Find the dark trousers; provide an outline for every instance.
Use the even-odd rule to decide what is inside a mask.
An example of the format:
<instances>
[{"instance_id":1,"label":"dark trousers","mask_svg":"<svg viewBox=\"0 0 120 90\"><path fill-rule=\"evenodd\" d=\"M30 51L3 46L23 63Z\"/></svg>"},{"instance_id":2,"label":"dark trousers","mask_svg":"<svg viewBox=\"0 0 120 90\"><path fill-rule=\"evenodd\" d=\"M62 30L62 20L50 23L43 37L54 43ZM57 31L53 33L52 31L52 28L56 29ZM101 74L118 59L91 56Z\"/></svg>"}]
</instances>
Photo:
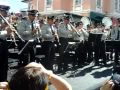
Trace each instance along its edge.
<instances>
[{"instance_id":1,"label":"dark trousers","mask_svg":"<svg viewBox=\"0 0 120 90\"><path fill-rule=\"evenodd\" d=\"M84 63L86 60L87 55L86 51L86 47L84 42L80 42L78 46L75 51L74 59L72 60L74 60L73 65L78 64L79 66L84 64ZM76 62L77 62L77 63L76 64Z\"/></svg>"},{"instance_id":2,"label":"dark trousers","mask_svg":"<svg viewBox=\"0 0 120 90\"><path fill-rule=\"evenodd\" d=\"M54 69L53 68L53 62L55 54L55 51L54 42L50 41L44 41L42 44L42 49L44 56L45 54L45 59L43 63L43 64L45 67L46 68L50 70Z\"/></svg>"},{"instance_id":3,"label":"dark trousers","mask_svg":"<svg viewBox=\"0 0 120 90\"><path fill-rule=\"evenodd\" d=\"M85 42L86 50L87 54L88 52L87 61L88 63L92 62L93 58L93 42L89 41L87 41Z\"/></svg>"},{"instance_id":4,"label":"dark trousers","mask_svg":"<svg viewBox=\"0 0 120 90\"><path fill-rule=\"evenodd\" d=\"M61 68L66 69L68 68L68 64L69 60L67 58L68 54L66 53L67 51L68 42L73 41L72 38L64 38L63 37L59 38L59 40L61 45L60 48L60 56L58 60L58 69L63 69Z\"/></svg>"},{"instance_id":5,"label":"dark trousers","mask_svg":"<svg viewBox=\"0 0 120 90\"><path fill-rule=\"evenodd\" d=\"M115 64L119 64L119 54L120 50L119 46L116 46L115 49Z\"/></svg>"},{"instance_id":6,"label":"dark trousers","mask_svg":"<svg viewBox=\"0 0 120 90\"><path fill-rule=\"evenodd\" d=\"M100 42L96 42L94 43L95 57L95 64L99 64L99 59L102 58L103 60L103 64L106 64L106 58L105 49L105 45L104 41L98 41Z\"/></svg>"},{"instance_id":7,"label":"dark trousers","mask_svg":"<svg viewBox=\"0 0 120 90\"><path fill-rule=\"evenodd\" d=\"M1 39L0 40L0 82L5 81L7 80L7 76L8 66L8 47L6 46L8 46L6 41Z\"/></svg>"},{"instance_id":8,"label":"dark trousers","mask_svg":"<svg viewBox=\"0 0 120 90\"><path fill-rule=\"evenodd\" d=\"M24 49L23 50L21 54L19 56L19 61L20 65L26 66L24 65L26 65L30 62L34 62L35 60L35 56L36 52L35 48L36 50L35 45L36 45L35 42L29 42L25 48L23 49L23 48L26 44L28 41L24 41L26 42L21 42L19 45L19 50L20 50Z\"/></svg>"}]
</instances>

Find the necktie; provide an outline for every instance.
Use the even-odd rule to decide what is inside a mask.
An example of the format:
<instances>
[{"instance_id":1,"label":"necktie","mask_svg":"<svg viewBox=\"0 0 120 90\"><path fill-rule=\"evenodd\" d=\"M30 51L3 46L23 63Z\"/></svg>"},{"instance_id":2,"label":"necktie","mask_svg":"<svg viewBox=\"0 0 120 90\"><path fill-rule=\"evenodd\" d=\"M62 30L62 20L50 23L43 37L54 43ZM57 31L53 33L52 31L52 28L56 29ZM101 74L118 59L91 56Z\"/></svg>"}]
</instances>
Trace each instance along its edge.
<instances>
[{"instance_id":1,"label":"necktie","mask_svg":"<svg viewBox=\"0 0 120 90\"><path fill-rule=\"evenodd\" d=\"M119 40L119 37L120 31L118 30L117 40Z\"/></svg>"},{"instance_id":2,"label":"necktie","mask_svg":"<svg viewBox=\"0 0 120 90\"><path fill-rule=\"evenodd\" d=\"M55 31L52 29L52 25L50 25L51 31L53 36L54 35L55 35ZM56 43L57 41L58 43L58 38L56 36L54 38Z\"/></svg>"},{"instance_id":3,"label":"necktie","mask_svg":"<svg viewBox=\"0 0 120 90\"><path fill-rule=\"evenodd\" d=\"M31 29L33 32L34 29L33 20L31 23Z\"/></svg>"},{"instance_id":4,"label":"necktie","mask_svg":"<svg viewBox=\"0 0 120 90\"><path fill-rule=\"evenodd\" d=\"M52 25L50 25L51 31L54 36L54 32L52 28Z\"/></svg>"},{"instance_id":5,"label":"necktie","mask_svg":"<svg viewBox=\"0 0 120 90\"><path fill-rule=\"evenodd\" d=\"M66 23L66 30L68 30L68 25Z\"/></svg>"}]
</instances>

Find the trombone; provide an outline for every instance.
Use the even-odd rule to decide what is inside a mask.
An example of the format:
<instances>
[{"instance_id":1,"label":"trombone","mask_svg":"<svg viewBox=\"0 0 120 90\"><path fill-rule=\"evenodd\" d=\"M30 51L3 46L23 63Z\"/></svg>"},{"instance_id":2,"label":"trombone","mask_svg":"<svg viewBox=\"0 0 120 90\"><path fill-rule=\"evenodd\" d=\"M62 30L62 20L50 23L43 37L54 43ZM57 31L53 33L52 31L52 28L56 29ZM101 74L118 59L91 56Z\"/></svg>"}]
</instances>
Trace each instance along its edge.
<instances>
[{"instance_id":1,"label":"trombone","mask_svg":"<svg viewBox=\"0 0 120 90\"><path fill-rule=\"evenodd\" d=\"M74 31L76 32L79 37L81 36L75 27L70 23L69 24Z\"/></svg>"},{"instance_id":2,"label":"trombone","mask_svg":"<svg viewBox=\"0 0 120 90\"><path fill-rule=\"evenodd\" d=\"M8 19L5 19L2 15L1 13L0 16L10 28L10 29L14 29L14 27L6 20ZM17 31L15 31L17 30L13 31L19 39L23 42L25 42ZM13 34L13 39L15 43L15 36Z\"/></svg>"}]
</instances>

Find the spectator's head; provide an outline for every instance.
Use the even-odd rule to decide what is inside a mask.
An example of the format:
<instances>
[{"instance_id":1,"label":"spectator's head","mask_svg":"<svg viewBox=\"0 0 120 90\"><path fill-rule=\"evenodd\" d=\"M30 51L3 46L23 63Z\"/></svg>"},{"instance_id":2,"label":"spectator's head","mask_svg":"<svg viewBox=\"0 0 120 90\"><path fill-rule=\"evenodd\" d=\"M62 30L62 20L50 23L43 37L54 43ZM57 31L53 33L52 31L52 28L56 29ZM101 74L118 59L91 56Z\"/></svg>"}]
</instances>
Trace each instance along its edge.
<instances>
[{"instance_id":1,"label":"spectator's head","mask_svg":"<svg viewBox=\"0 0 120 90\"><path fill-rule=\"evenodd\" d=\"M18 17L14 15L11 16L12 22L13 23L17 23L18 19Z\"/></svg>"},{"instance_id":2,"label":"spectator's head","mask_svg":"<svg viewBox=\"0 0 120 90\"><path fill-rule=\"evenodd\" d=\"M22 68L15 73L11 79L9 84L10 90L48 90L48 80L46 76L41 69L42 68L36 67L38 68L34 67L26 67Z\"/></svg>"}]
</instances>

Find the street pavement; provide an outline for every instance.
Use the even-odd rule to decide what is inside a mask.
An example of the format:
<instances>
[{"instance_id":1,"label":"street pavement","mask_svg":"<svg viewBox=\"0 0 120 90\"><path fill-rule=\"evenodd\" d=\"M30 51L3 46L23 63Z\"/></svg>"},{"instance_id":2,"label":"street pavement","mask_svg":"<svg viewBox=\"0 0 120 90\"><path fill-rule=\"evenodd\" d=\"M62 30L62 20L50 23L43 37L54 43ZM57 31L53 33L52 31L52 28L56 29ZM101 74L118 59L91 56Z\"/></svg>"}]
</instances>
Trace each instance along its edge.
<instances>
[{"instance_id":1,"label":"street pavement","mask_svg":"<svg viewBox=\"0 0 120 90\"><path fill-rule=\"evenodd\" d=\"M89 64L91 65L88 65L82 68L80 68L75 71L69 71L65 74L63 75L60 75L65 79L72 85L73 89L74 90L100 90L95 88L99 87L104 81L105 81L109 79L111 75L112 71L112 66L107 67L93 66L93 64Z\"/></svg>"},{"instance_id":2,"label":"street pavement","mask_svg":"<svg viewBox=\"0 0 120 90\"><path fill-rule=\"evenodd\" d=\"M69 69L69 70L63 73L58 73L56 74L60 76L69 82L72 86L73 90L98 90L93 88L95 88L100 86L100 84L101 84L105 81L109 79L112 73L113 63L113 61L110 61L106 64L108 64L107 67L99 66L94 66L93 62L88 65L83 66L85 67L75 69L73 70L74 69ZM18 70L14 67L16 67L18 62L17 61L19 60L15 59L10 59L9 57L9 67L8 76L8 80L10 80L11 76Z\"/></svg>"}]
</instances>

